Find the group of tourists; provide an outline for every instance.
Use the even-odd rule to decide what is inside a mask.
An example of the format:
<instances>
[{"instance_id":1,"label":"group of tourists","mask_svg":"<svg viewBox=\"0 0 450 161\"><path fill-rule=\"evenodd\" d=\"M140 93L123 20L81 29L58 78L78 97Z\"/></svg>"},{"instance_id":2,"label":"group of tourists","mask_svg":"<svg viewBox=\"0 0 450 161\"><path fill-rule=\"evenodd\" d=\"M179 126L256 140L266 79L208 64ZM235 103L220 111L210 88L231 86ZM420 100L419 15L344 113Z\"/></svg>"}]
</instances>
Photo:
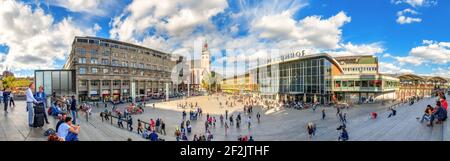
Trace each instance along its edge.
<instances>
[{"instance_id":1,"label":"group of tourists","mask_svg":"<svg viewBox=\"0 0 450 161\"><path fill-rule=\"evenodd\" d=\"M438 124L442 124L447 119L448 107L448 103L445 96L445 92L444 94L443 92L438 94L438 99L437 99L434 107L428 104L421 119L420 120L421 123L426 120L427 122L427 126L432 127L433 125L433 123ZM435 121L436 119L436 123Z\"/></svg>"}]
</instances>

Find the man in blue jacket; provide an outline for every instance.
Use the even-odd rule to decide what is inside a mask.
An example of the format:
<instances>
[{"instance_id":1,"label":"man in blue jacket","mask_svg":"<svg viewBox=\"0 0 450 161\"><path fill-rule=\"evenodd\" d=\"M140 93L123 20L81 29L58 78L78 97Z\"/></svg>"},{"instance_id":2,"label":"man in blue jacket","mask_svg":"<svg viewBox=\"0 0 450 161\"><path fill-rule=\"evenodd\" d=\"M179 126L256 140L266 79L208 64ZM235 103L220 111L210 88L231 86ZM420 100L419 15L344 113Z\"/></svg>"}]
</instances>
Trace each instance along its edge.
<instances>
[{"instance_id":1,"label":"man in blue jacket","mask_svg":"<svg viewBox=\"0 0 450 161\"><path fill-rule=\"evenodd\" d=\"M71 113L73 118L73 124L76 124L77 108L76 109L77 105L77 100L76 100L74 95L73 94L70 106Z\"/></svg>"},{"instance_id":2,"label":"man in blue jacket","mask_svg":"<svg viewBox=\"0 0 450 161\"><path fill-rule=\"evenodd\" d=\"M41 85L39 88L39 91L35 93L35 94L34 98L38 101L40 101L44 104L43 109L44 107L44 111L46 111L47 105L47 100L46 102L47 98L46 95L44 91L44 89ZM46 124L49 124L47 116L47 112L44 112L44 118L46 122Z\"/></svg>"},{"instance_id":3,"label":"man in blue jacket","mask_svg":"<svg viewBox=\"0 0 450 161\"><path fill-rule=\"evenodd\" d=\"M7 107L8 109L8 104L10 95L10 91L9 90L5 90L3 93L4 110L6 114L7 112L8 114Z\"/></svg>"},{"instance_id":4,"label":"man in blue jacket","mask_svg":"<svg viewBox=\"0 0 450 161\"><path fill-rule=\"evenodd\" d=\"M150 140L153 141L157 141L158 140L158 136L155 131L156 130L153 130L149 137L150 137Z\"/></svg>"}]
</instances>

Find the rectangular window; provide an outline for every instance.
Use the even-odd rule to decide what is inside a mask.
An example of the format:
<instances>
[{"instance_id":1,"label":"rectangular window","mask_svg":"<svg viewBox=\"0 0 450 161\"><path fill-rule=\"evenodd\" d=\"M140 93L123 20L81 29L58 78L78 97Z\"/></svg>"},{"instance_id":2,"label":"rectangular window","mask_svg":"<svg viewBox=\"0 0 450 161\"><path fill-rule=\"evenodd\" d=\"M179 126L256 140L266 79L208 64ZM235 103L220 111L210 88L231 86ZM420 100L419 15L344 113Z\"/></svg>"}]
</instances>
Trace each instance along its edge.
<instances>
[{"instance_id":1,"label":"rectangular window","mask_svg":"<svg viewBox=\"0 0 450 161\"><path fill-rule=\"evenodd\" d=\"M77 42L83 43L87 43L89 41L86 39L77 39Z\"/></svg>"},{"instance_id":2,"label":"rectangular window","mask_svg":"<svg viewBox=\"0 0 450 161\"><path fill-rule=\"evenodd\" d=\"M109 69L107 68L103 68L103 72L104 74L108 74L109 73Z\"/></svg>"},{"instance_id":3,"label":"rectangular window","mask_svg":"<svg viewBox=\"0 0 450 161\"><path fill-rule=\"evenodd\" d=\"M124 61L122 63L122 67L128 67L128 62Z\"/></svg>"},{"instance_id":4,"label":"rectangular window","mask_svg":"<svg viewBox=\"0 0 450 161\"><path fill-rule=\"evenodd\" d=\"M362 81L362 86L360 87L368 87L368 81Z\"/></svg>"},{"instance_id":5,"label":"rectangular window","mask_svg":"<svg viewBox=\"0 0 450 161\"><path fill-rule=\"evenodd\" d=\"M79 68L79 73L82 74L86 74L86 68L82 67Z\"/></svg>"},{"instance_id":6,"label":"rectangular window","mask_svg":"<svg viewBox=\"0 0 450 161\"><path fill-rule=\"evenodd\" d=\"M86 53L86 49L84 48L76 48L76 52L82 55L85 55Z\"/></svg>"},{"instance_id":7,"label":"rectangular window","mask_svg":"<svg viewBox=\"0 0 450 161\"><path fill-rule=\"evenodd\" d=\"M99 86L100 81L98 80L93 80L89 83L91 83L91 86Z\"/></svg>"},{"instance_id":8,"label":"rectangular window","mask_svg":"<svg viewBox=\"0 0 450 161\"><path fill-rule=\"evenodd\" d=\"M92 44L99 44L99 40L89 40L89 43Z\"/></svg>"},{"instance_id":9,"label":"rectangular window","mask_svg":"<svg viewBox=\"0 0 450 161\"><path fill-rule=\"evenodd\" d=\"M96 58L91 58L91 62L89 63L94 64L98 64L98 59Z\"/></svg>"},{"instance_id":10,"label":"rectangular window","mask_svg":"<svg viewBox=\"0 0 450 161\"><path fill-rule=\"evenodd\" d=\"M103 51L103 56L109 56L110 54L110 53L109 49L107 49Z\"/></svg>"},{"instance_id":11,"label":"rectangular window","mask_svg":"<svg viewBox=\"0 0 450 161\"><path fill-rule=\"evenodd\" d=\"M80 86L87 86L87 80L80 80L79 82Z\"/></svg>"},{"instance_id":12,"label":"rectangular window","mask_svg":"<svg viewBox=\"0 0 450 161\"><path fill-rule=\"evenodd\" d=\"M119 65L119 61L117 60L113 60L112 62L112 66L118 66Z\"/></svg>"},{"instance_id":13,"label":"rectangular window","mask_svg":"<svg viewBox=\"0 0 450 161\"><path fill-rule=\"evenodd\" d=\"M348 87L354 87L354 81L348 81Z\"/></svg>"},{"instance_id":14,"label":"rectangular window","mask_svg":"<svg viewBox=\"0 0 450 161\"><path fill-rule=\"evenodd\" d=\"M342 81L342 87L347 87L348 86L347 81Z\"/></svg>"},{"instance_id":15,"label":"rectangular window","mask_svg":"<svg viewBox=\"0 0 450 161\"><path fill-rule=\"evenodd\" d=\"M91 73L96 74L98 72L98 68L91 68Z\"/></svg>"},{"instance_id":16,"label":"rectangular window","mask_svg":"<svg viewBox=\"0 0 450 161\"><path fill-rule=\"evenodd\" d=\"M117 80L113 81L113 86L119 86L120 84L120 80Z\"/></svg>"},{"instance_id":17,"label":"rectangular window","mask_svg":"<svg viewBox=\"0 0 450 161\"><path fill-rule=\"evenodd\" d=\"M79 63L82 64L86 64L86 58L85 57L81 57L80 59L79 57Z\"/></svg>"},{"instance_id":18,"label":"rectangular window","mask_svg":"<svg viewBox=\"0 0 450 161\"><path fill-rule=\"evenodd\" d=\"M94 49L90 49L90 53L92 57L92 55L97 55L98 51L99 50Z\"/></svg>"},{"instance_id":19,"label":"rectangular window","mask_svg":"<svg viewBox=\"0 0 450 161\"><path fill-rule=\"evenodd\" d=\"M335 81L335 87L339 88L340 86L341 88L341 81Z\"/></svg>"},{"instance_id":20,"label":"rectangular window","mask_svg":"<svg viewBox=\"0 0 450 161\"><path fill-rule=\"evenodd\" d=\"M361 81L355 81L355 87L361 87Z\"/></svg>"},{"instance_id":21,"label":"rectangular window","mask_svg":"<svg viewBox=\"0 0 450 161\"><path fill-rule=\"evenodd\" d=\"M103 80L102 82L102 86L109 86L110 85L110 81L108 80Z\"/></svg>"},{"instance_id":22,"label":"rectangular window","mask_svg":"<svg viewBox=\"0 0 450 161\"><path fill-rule=\"evenodd\" d=\"M109 59L102 59L102 65L109 65Z\"/></svg>"},{"instance_id":23,"label":"rectangular window","mask_svg":"<svg viewBox=\"0 0 450 161\"><path fill-rule=\"evenodd\" d=\"M142 63L140 63L139 66L139 68L144 68L144 64Z\"/></svg>"}]
</instances>

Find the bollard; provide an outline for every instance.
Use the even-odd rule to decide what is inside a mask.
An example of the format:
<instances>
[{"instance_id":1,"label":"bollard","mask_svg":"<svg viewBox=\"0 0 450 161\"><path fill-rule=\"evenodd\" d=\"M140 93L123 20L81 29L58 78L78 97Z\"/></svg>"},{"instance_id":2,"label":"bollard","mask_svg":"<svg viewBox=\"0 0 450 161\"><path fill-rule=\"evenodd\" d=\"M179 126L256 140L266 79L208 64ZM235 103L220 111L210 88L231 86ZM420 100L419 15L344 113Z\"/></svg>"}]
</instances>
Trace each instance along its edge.
<instances>
[{"instance_id":1,"label":"bollard","mask_svg":"<svg viewBox=\"0 0 450 161\"><path fill-rule=\"evenodd\" d=\"M113 124L112 115L109 115L111 123L111 126Z\"/></svg>"}]
</instances>

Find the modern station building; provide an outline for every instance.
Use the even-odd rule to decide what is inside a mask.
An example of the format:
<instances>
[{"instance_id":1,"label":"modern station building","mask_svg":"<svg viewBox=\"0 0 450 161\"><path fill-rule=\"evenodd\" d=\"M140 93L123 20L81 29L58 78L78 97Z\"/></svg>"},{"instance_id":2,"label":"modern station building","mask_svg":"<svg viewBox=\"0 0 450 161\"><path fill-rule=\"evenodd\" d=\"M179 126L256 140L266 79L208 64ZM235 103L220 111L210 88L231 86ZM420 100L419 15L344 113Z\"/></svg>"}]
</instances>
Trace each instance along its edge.
<instances>
[{"instance_id":1,"label":"modern station building","mask_svg":"<svg viewBox=\"0 0 450 161\"><path fill-rule=\"evenodd\" d=\"M293 53L288 56L283 56L279 59L274 60L269 60L269 63L258 66L250 71L252 81L257 83L259 87L259 95L264 98L289 101L298 101L302 100L306 102L318 101L322 103L330 102L333 97L333 85L332 83L333 77L345 73L339 63L328 54L324 53L309 55L304 55L298 52L297 53Z\"/></svg>"},{"instance_id":2,"label":"modern station building","mask_svg":"<svg viewBox=\"0 0 450 161\"><path fill-rule=\"evenodd\" d=\"M392 100L397 98L396 92L399 88L400 83L398 78L387 75L381 74L379 72L379 65L377 57L370 55L363 55L359 56L352 56L334 57L335 60L339 62L340 66L344 69L344 74L333 77L333 90L336 95L336 99L339 101L350 102L373 102L379 100Z\"/></svg>"},{"instance_id":3,"label":"modern station building","mask_svg":"<svg viewBox=\"0 0 450 161\"><path fill-rule=\"evenodd\" d=\"M91 100L99 100L100 98L106 100L123 100L131 98L133 96L137 97L157 95L164 95L166 90L170 92L175 91L176 87L172 85L171 78L171 70L176 65L178 58L173 58L171 54L164 52L120 41L95 37L75 37L70 53L64 67L65 70L75 70L75 80L76 92L80 101Z\"/></svg>"},{"instance_id":4,"label":"modern station building","mask_svg":"<svg viewBox=\"0 0 450 161\"><path fill-rule=\"evenodd\" d=\"M396 99L396 91L399 87L399 79L394 77L378 73L378 61L376 57L368 56L333 57L325 53L306 55L298 53L292 53L282 57L276 61L269 61L269 63L257 67L249 71L253 82L259 85L257 91L261 97L272 99L290 101L318 102L323 103L338 101L356 103L362 101L371 101L391 99Z\"/></svg>"}]
</instances>

